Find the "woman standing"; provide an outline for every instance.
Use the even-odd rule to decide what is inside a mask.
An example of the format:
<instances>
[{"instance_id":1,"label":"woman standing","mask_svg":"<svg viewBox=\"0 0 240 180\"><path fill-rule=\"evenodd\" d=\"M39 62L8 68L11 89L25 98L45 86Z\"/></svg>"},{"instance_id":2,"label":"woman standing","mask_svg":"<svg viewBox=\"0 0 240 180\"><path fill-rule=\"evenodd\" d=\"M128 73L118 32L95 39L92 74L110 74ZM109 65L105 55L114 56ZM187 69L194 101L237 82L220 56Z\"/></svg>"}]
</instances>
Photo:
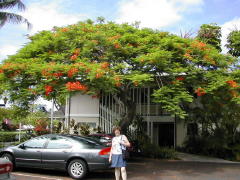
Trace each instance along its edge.
<instances>
[{"instance_id":1,"label":"woman standing","mask_svg":"<svg viewBox=\"0 0 240 180\"><path fill-rule=\"evenodd\" d=\"M120 174L122 175L122 179L125 180L127 180L126 165L126 160L123 159L122 150L122 149L126 149L126 147L130 147L130 144L126 136L125 135L121 135L121 128L119 127L115 127L114 129L113 127L113 132L115 135L115 136L112 140L112 145L109 158L109 162L111 162L111 167L115 168L115 176L116 180L120 180Z\"/></svg>"}]
</instances>

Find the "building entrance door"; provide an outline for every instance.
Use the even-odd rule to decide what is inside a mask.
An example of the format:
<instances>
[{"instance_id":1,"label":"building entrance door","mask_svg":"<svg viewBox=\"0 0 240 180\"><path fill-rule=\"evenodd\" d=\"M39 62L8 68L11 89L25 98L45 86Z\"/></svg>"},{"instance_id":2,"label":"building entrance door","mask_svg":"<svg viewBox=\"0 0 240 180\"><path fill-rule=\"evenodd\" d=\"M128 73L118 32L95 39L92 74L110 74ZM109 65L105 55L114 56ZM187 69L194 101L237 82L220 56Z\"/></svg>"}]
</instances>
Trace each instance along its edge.
<instances>
[{"instance_id":1,"label":"building entrance door","mask_svg":"<svg viewBox=\"0 0 240 180\"><path fill-rule=\"evenodd\" d=\"M161 123L159 124L158 125L158 142L159 146L170 147L174 147L174 123Z\"/></svg>"}]
</instances>

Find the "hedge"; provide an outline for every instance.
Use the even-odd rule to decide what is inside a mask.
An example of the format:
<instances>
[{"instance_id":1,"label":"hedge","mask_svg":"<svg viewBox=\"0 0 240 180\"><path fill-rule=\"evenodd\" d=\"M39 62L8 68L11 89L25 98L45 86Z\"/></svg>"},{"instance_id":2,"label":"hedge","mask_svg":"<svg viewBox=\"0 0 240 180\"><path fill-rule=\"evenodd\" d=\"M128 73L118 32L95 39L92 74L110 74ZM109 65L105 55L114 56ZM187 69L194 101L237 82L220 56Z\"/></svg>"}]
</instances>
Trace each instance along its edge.
<instances>
[{"instance_id":1,"label":"hedge","mask_svg":"<svg viewBox=\"0 0 240 180\"><path fill-rule=\"evenodd\" d=\"M7 132L4 131L0 132L0 142L12 142L16 141L16 135L20 134L18 133L20 132Z\"/></svg>"}]
</instances>

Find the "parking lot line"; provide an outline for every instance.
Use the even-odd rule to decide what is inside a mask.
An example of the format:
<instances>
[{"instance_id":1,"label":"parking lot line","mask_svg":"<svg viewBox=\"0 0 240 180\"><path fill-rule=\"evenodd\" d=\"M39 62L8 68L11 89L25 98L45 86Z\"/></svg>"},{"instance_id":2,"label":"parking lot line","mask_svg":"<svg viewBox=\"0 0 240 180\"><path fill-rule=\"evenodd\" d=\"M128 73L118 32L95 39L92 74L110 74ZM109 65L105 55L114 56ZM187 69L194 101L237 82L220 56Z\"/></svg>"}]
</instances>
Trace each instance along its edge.
<instances>
[{"instance_id":1,"label":"parking lot line","mask_svg":"<svg viewBox=\"0 0 240 180\"><path fill-rule=\"evenodd\" d=\"M61 180L63 179L55 178L45 177L32 175L17 173L12 173L13 175L20 176L30 177L34 178L38 178L50 180Z\"/></svg>"}]
</instances>

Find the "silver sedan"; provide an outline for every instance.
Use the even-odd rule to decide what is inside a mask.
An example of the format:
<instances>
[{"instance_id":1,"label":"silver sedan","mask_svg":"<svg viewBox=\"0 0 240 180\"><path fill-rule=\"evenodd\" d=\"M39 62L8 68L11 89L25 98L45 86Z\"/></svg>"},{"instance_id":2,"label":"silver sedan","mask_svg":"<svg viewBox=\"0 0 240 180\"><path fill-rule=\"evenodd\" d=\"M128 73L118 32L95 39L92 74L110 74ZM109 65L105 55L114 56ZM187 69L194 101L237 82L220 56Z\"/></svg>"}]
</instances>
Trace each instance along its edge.
<instances>
[{"instance_id":1,"label":"silver sedan","mask_svg":"<svg viewBox=\"0 0 240 180\"><path fill-rule=\"evenodd\" d=\"M82 179L88 172L99 169L104 169L109 168L109 164L108 159L110 151L110 147L106 147L98 141L90 138L74 135L66 135L50 134L37 137L29 140L16 146L7 147L0 152L0 156L11 161L15 167L21 167L40 168L66 170L72 178L77 179Z\"/></svg>"}]
</instances>

